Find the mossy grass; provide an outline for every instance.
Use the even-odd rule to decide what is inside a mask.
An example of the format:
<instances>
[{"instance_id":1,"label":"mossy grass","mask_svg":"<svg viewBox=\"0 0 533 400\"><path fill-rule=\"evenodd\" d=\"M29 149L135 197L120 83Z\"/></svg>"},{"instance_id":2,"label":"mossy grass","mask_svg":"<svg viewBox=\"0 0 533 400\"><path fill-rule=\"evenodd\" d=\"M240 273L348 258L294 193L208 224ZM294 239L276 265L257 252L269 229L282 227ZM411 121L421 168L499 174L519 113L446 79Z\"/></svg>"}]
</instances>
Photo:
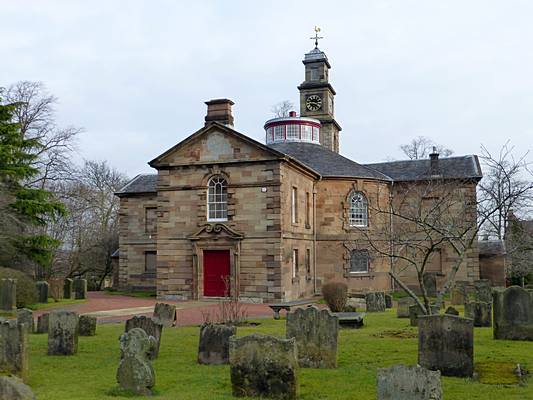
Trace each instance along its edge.
<instances>
[{"instance_id":1,"label":"mossy grass","mask_svg":"<svg viewBox=\"0 0 533 400\"><path fill-rule=\"evenodd\" d=\"M415 364L417 360L417 347L416 328L408 327L408 320L395 318L396 310L392 309L382 313L367 313L363 329L340 329L338 369L301 369L299 373L300 381L300 400L340 399L376 400L376 373L378 368L387 367L400 363ZM46 335L31 335L31 348L30 371L28 383L34 390L39 400L90 400L131 398L119 390L115 378L120 355L118 339L124 328L123 324L98 325L96 337L79 337L79 350L76 356L46 356ZM232 399L229 367L198 365L197 358L199 327L194 327L164 328L159 357L153 364L156 374L155 399L205 400ZM533 399L533 384L527 385L484 384L473 379L442 377L445 400L516 400ZM519 364L530 370L533 365L533 342L492 340L492 328L475 328L475 363L507 362L514 365ZM238 327L238 336L254 333L270 334L283 337L285 333L285 320L262 319L259 326ZM391 331L403 332L401 335L390 335Z\"/></svg>"},{"instance_id":2,"label":"mossy grass","mask_svg":"<svg viewBox=\"0 0 533 400\"><path fill-rule=\"evenodd\" d=\"M158 296L157 295L156 291L132 291L128 290L110 289L106 289L105 288L104 293L110 295L120 295L132 297L143 298L155 298Z\"/></svg>"},{"instance_id":3,"label":"mossy grass","mask_svg":"<svg viewBox=\"0 0 533 400\"><path fill-rule=\"evenodd\" d=\"M62 299L58 301L53 300L55 299L49 298L47 303L36 303L28 306L27 308L31 309L35 311L38 310L54 308L61 308L62 306L74 304L79 304L83 303L87 301L86 299Z\"/></svg>"}]
</instances>

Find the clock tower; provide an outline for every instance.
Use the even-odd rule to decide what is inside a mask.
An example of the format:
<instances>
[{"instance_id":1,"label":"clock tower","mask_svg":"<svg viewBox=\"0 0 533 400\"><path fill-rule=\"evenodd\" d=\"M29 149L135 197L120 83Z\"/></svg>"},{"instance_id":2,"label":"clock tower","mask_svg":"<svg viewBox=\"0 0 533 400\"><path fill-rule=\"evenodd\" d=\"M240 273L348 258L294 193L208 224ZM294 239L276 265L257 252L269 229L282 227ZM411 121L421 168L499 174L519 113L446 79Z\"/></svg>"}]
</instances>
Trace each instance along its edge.
<instances>
[{"instance_id":1,"label":"clock tower","mask_svg":"<svg viewBox=\"0 0 533 400\"><path fill-rule=\"evenodd\" d=\"M320 144L335 152L339 153L339 133L341 129L340 125L334 120L334 97L336 93L329 81L329 71L331 66L325 54L318 47L318 35L311 39L315 39L315 48L305 55L303 62L305 69L305 80L298 88L300 92L300 115L303 117L309 117L317 119L321 122L320 137Z\"/></svg>"}]
</instances>

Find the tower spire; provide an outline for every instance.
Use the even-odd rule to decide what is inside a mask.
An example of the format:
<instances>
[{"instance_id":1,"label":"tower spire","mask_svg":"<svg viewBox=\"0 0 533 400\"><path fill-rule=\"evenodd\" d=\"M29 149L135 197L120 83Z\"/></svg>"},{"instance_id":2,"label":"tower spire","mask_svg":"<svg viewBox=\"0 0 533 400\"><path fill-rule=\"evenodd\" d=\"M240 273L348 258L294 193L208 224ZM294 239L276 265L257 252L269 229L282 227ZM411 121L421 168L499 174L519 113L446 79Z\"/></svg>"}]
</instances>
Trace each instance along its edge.
<instances>
[{"instance_id":1,"label":"tower spire","mask_svg":"<svg viewBox=\"0 0 533 400\"><path fill-rule=\"evenodd\" d=\"M318 34L321 30L318 26L314 26L315 36L310 38L311 40L315 40L315 48L318 48L318 39L323 39L323 37L319 37Z\"/></svg>"}]
</instances>

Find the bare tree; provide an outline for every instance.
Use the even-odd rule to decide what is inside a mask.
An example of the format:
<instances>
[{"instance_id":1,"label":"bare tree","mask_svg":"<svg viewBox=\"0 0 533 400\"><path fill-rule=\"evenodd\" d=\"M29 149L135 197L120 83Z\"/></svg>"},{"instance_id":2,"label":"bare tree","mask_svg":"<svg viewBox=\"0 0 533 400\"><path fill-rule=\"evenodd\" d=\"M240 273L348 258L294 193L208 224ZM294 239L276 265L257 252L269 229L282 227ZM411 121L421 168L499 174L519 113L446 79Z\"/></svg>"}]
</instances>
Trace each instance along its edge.
<instances>
[{"instance_id":1,"label":"bare tree","mask_svg":"<svg viewBox=\"0 0 533 400\"><path fill-rule=\"evenodd\" d=\"M506 270L507 276L516 281L519 281L521 286L524 287L526 279L533 279L533 220L519 220L511 211L508 216L505 241L507 257Z\"/></svg>"},{"instance_id":2,"label":"bare tree","mask_svg":"<svg viewBox=\"0 0 533 400\"><path fill-rule=\"evenodd\" d=\"M271 110L275 117L279 118L284 117L288 117L290 111L294 110L294 104L288 100L284 100L272 106Z\"/></svg>"},{"instance_id":3,"label":"bare tree","mask_svg":"<svg viewBox=\"0 0 533 400\"><path fill-rule=\"evenodd\" d=\"M410 141L409 143L400 146L400 148L409 159L419 159L428 158L430 153L435 151L443 157L448 157L453 154L453 150L449 149L442 145L437 144L427 137L422 136L418 136Z\"/></svg>"}]
</instances>

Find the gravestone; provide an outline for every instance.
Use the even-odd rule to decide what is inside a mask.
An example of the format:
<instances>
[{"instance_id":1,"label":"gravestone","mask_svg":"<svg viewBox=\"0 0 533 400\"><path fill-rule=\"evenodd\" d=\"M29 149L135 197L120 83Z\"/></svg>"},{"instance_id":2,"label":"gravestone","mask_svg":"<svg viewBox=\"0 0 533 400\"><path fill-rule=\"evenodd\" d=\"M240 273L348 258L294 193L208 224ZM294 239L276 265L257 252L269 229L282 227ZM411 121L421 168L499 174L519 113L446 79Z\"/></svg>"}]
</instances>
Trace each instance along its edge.
<instances>
[{"instance_id":1,"label":"gravestone","mask_svg":"<svg viewBox=\"0 0 533 400\"><path fill-rule=\"evenodd\" d=\"M49 313L46 313L39 316L38 315L37 322L36 333L48 333L49 319Z\"/></svg>"},{"instance_id":2,"label":"gravestone","mask_svg":"<svg viewBox=\"0 0 533 400\"><path fill-rule=\"evenodd\" d=\"M16 309L16 279L0 279L0 311L6 311L10 312Z\"/></svg>"},{"instance_id":3,"label":"gravestone","mask_svg":"<svg viewBox=\"0 0 533 400\"><path fill-rule=\"evenodd\" d=\"M41 303L48 303L49 285L46 281L38 281L37 283L36 281L36 286L38 297L38 302Z\"/></svg>"},{"instance_id":4,"label":"gravestone","mask_svg":"<svg viewBox=\"0 0 533 400\"><path fill-rule=\"evenodd\" d=\"M120 387L128 392L140 395L151 395L155 382L155 373L148 356L153 352L153 346L155 346L155 339L147 335L145 331L140 328L134 328L129 331L122 334L120 340L121 358L116 377Z\"/></svg>"},{"instance_id":5,"label":"gravestone","mask_svg":"<svg viewBox=\"0 0 533 400\"><path fill-rule=\"evenodd\" d=\"M55 278L53 279L49 279L49 297L53 298L55 302L56 301L63 299L64 295L64 280L59 278Z\"/></svg>"},{"instance_id":6,"label":"gravestone","mask_svg":"<svg viewBox=\"0 0 533 400\"><path fill-rule=\"evenodd\" d=\"M0 370L24 378L28 372L29 360L29 341L27 329L22 325L18 324L16 320L0 320Z\"/></svg>"},{"instance_id":7,"label":"gravestone","mask_svg":"<svg viewBox=\"0 0 533 400\"><path fill-rule=\"evenodd\" d=\"M87 315L81 315L79 318L79 335L82 336L96 336L97 319L95 316Z\"/></svg>"},{"instance_id":8,"label":"gravestone","mask_svg":"<svg viewBox=\"0 0 533 400\"><path fill-rule=\"evenodd\" d=\"M74 298L77 299L86 299L87 293L87 280L85 279L74 279L72 284L74 293Z\"/></svg>"},{"instance_id":9,"label":"gravestone","mask_svg":"<svg viewBox=\"0 0 533 400\"><path fill-rule=\"evenodd\" d=\"M163 303L156 303L154 308L153 317L155 321L157 321L165 327L171 327L175 325L176 321L176 306L174 305Z\"/></svg>"},{"instance_id":10,"label":"gravestone","mask_svg":"<svg viewBox=\"0 0 533 400\"><path fill-rule=\"evenodd\" d=\"M387 309L389 309L393 307L393 299L391 295L389 294L385 294L385 305Z\"/></svg>"},{"instance_id":11,"label":"gravestone","mask_svg":"<svg viewBox=\"0 0 533 400\"><path fill-rule=\"evenodd\" d=\"M443 376L471 377L473 372L473 320L451 315L435 315L433 316L420 316L418 319L418 364L425 368L432 370L439 370Z\"/></svg>"},{"instance_id":12,"label":"gravestone","mask_svg":"<svg viewBox=\"0 0 533 400\"><path fill-rule=\"evenodd\" d=\"M384 312L386 308L385 301L385 297L383 292L369 292L371 293L366 293L365 297L366 303L366 312Z\"/></svg>"},{"instance_id":13,"label":"gravestone","mask_svg":"<svg viewBox=\"0 0 533 400\"><path fill-rule=\"evenodd\" d=\"M397 318L409 318L409 306L414 305L414 301L415 300L410 297L405 297L398 299L397 306Z\"/></svg>"},{"instance_id":14,"label":"gravestone","mask_svg":"<svg viewBox=\"0 0 533 400\"><path fill-rule=\"evenodd\" d=\"M479 302L492 302L492 292L490 280L486 279L481 279L473 282L475 291L475 300Z\"/></svg>"},{"instance_id":15,"label":"gravestone","mask_svg":"<svg viewBox=\"0 0 533 400\"><path fill-rule=\"evenodd\" d=\"M317 368L336 368L337 366L338 319L328 309L320 310L313 306L303 309L301 308L287 314L286 325L286 337L296 339L298 361L300 367Z\"/></svg>"},{"instance_id":16,"label":"gravestone","mask_svg":"<svg viewBox=\"0 0 533 400\"><path fill-rule=\"evenodd\" d=\"M418 365L413 366L395 365L389 368L379 368L377 374L377 400L443 400L443 395L440 376L440 371L431 371Z\"/></svg>"},{"instance_id":17,"label":"gravestone","mask_svg":"<svg viewBox=\"0 0 533 400\"><path fill-rule=\"evenodd\" d=\"M237 397L261 397L288 400L293 400L297 398L298 386L298 380L297 376L298 366L296 341L294 338L288 339L283 339L262 335L255 334L242 337L231 336L230 341L230 371L233 395Z\"/></svg>"},{"instance_id":18,"label":"gravestone","mask_svg":"<svg viewBox=\"0 0 533 400\"><path fill-rule=\"evenodd\" d=\"M454 305L463 305L467 300L467 296L466 287L468 283L469 282L463 281L456 281L451 291L451 304Z\"/></svg>"},{"instance_id":19,"label":"gravestone","mask_svg":"<svg viewBox=\"0 0 533 400\"><path fill-rule=\"evenodd\" d=\"M414 304L414 305L409 306L409 312L410 326L417 326L418 324L418 317L427 314L424 314L421 308L418 304ZM431 307L432 315L438 315L439 313L439 308L434 305L429 306Z\"/></svg>"},{"instance_id":20,"label":"gravestone","mask_svg":"<svg viewBox=\"0 0 533 400\"><path fill-rule=\"evenodd\" d=\"M48 355L72 355L77 353L79 329L79 318L77 312L63 311L52 311L49 315L48 346Z\"/></svg>"},{"instance_id":21,"label":"gravestone","mask_svg":"<svg viewBox=\"0 0 533 400\"><path fill-rule=\"evenodd\" d=\"M428 296L432 297L436 297L437 295L437 277L436 273L432 272L428 272L423 274L423 282Z\"/></svg>"},{"instance_id":22,"label":"gravestone","mask_svg":"<svg viewBox=\"0 0 533 400\"><path fill-rule=\"evenodd\" d=\"M148 335L153 337L155 341L155 345L152 347L151 352L149 356L151 360L157 358L158 354L163 330L163 326L158 322L149 317L143 316L135 316L130 319L126 321L125 332L127 332L135 328L140 328L144 330Z\"/></svg>"},{"instance_id":23,"label":"gravestone","mask_svg":"<svg viewBox=\"0 0 533 400\"><path fill-rule=\"evenodd\" d=\"M459 315L459 311L453 307L451 306L450 306L446 309L445 314L451 315L455 315L457 316Z\"/></svg>"},{"instance_id":24,"label":"gravestone","mask_svg":"<svg viewBox=\"0 0 533 400\"><path fill-rule=\"evenodd\" d=\"M473 319L473 323L475 327L492 327L492 304L488 302L482 302L476 301L474 302L469 302L465 303L465 317Z\"/></svg>"},{"instance_id":25,"label":"gravestone","mask_svg":"<svg viewBox=\"0 0 533 400\"><path fill-rule=\"evenodd\" d=\"M32 391L30 387L25 384L22 380L14 376L0 376L0 400L35 400L36 398Z\"/></svg>"},{"instance_id":26,"label":"gravestone","mask_svg":"<svg viewBox=\"0 0 533 400\"><path fill-rule=\"evenodd\" d=\"M19 325L24 324L28 332L29 333L33 333L34 329L34 324L33 311L29 309L23 308L16 310L17 322Z\"/></svg>"},{"instance_id":27,"label":"gravestone","mask_svg":"<svg viewBox=\"0 0 533 400\"><path fill-rule=\"evenodd\" d=\"M199 364L225 364L229 363L229 338L236 334L237 328L233 326L222 324L218 324L204 323L200 329L199 343L198 360Z\"/></svg>"},{"instance_id":28,"label":"gravestone","mask_svg":"<svg viewBox=\"0 0 533 400\"><path fill-rule=\"evenodd\" d=\"M364 298L350 297L347 301L344 311L347 312L355 312L359 310L366 310L366 301Z\"/></svg>"},{"instance_id":29,"label":"gravestone","mask_svg":"<svg viewBox=\"0 0 533 400\"><path fill-rule=\"evenodd\" d=\"M73 288L73 279L67 278L64 280L63 291L63 295L64 299L70 299L74 296L72 296Z\"/></svg>"},{"instance_id":30,"label":"gravestone","mask_svg":"<svg viewBox=\"0 0 533 400\"><path fill-rule=\"evenodd\" d=\"M519 340L533 340L533 291L527 290L517 286L512 286L504 290L502 289L495 290L493 294L494 339Z\"/></svg>"}]
</instances>

